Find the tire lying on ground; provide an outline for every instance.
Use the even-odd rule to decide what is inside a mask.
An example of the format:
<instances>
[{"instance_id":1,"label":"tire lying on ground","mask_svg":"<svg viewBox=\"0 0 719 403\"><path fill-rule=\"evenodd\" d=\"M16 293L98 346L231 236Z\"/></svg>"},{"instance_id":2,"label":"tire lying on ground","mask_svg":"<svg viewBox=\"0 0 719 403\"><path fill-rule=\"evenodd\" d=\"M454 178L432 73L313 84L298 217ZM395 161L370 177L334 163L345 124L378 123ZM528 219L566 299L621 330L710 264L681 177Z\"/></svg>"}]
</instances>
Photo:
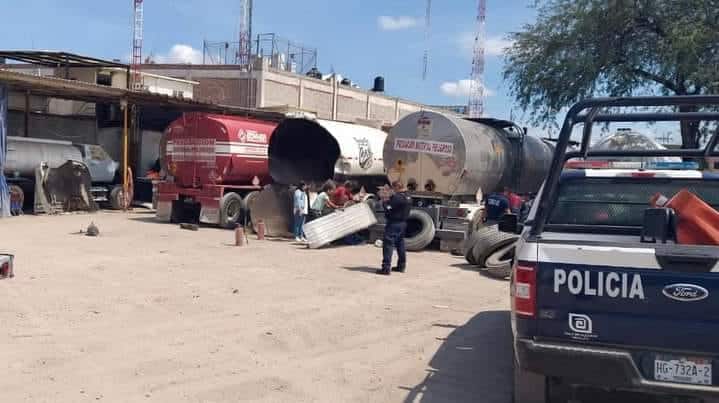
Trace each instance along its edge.
<instances>
[{"instance_id":1,"label":"tire lying on ground","mask_svg":"<svg viewBox=\"0 0 719 403\"><path fill-rule=\"evenodd\" d=\"M499 249L487 257L485 263L485 273L490 276L495 278L504 279L510 276L511 272L511 268L515 251L516 241L515 241Z\"/></svg>"},{"instance_id":2,"label":"tire lying on ground","mask_svg":"<svg viewBox=\"0 0 719 403\"><path fill-rule=\"evenodd\" d=\"M470 237L466 241L464 245L463 253L467 262L473 265L478 265L474 258L474 254L473 251L475 246L479 240L481 236L485 233L493 230L493 227L480 227L471 233Z\"/></svg>"},{"instance_id":3,"label":"tire lying on ground","mask_svg":"<svg viewBox=\"0 0 719 403\"><path fill-rule=\"evenodd\" d=\"M407 231L405 239L405 246L408 251L419 251L424 249L431 243L435 236L436 229L433 221L430 215L426 212L422 210L414 210L413 208L410 212L407 222Z\"/></svg>"},{"instance_id":4,"label":"tire lying on ground","mask_svg":"<svg viewBox=\"0 0 719 403\"><path fill-rule=\"evenodd\" d=\"M487 259L491 254L507 245L514 243L518 239L518 235L498 231L495 226L491 228L493 229L480 234L473 249L474 260L479 267L484 267Z\"/></svg>"},{"instance_id":5,"label":"tire lying on ground","mask_svg":"<svg viewBox=\"0 0 719 403\"><path fill-rule=\"evenodd\" d=\"M220 202L220 226L224 228L233 229L237 224L239 222L245 208L244 202L242 198L239 194L232 192L227 192L222 198Z\"/></svg>"}]
</instances>

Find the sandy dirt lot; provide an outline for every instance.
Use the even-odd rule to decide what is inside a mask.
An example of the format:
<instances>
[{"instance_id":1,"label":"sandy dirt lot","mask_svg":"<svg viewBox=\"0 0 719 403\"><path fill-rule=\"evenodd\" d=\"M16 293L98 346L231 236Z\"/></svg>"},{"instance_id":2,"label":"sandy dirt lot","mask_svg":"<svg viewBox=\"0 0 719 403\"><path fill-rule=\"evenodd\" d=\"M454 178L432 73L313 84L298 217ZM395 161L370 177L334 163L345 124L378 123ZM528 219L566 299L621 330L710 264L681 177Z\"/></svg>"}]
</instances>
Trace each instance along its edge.
<instances>
[{"instance_id":1,"label":"sandy dirt lot","mask_svg":"<svg viewBox=\"0 0 719 403\"><path fill-rule=\"evenodd\" d=\"M102 213L51 217L26 216L1 222L0 250L16 254L16 279L0 281L0 402L234 402L510 402L511 367L507 283L486 278L463 265L463 259L437 252L411 254L408 273L384 277L373 274L380 257L380 249L368 245L311 251L285 241L255 241L251 237L249 247L234 248L232 231L207 228L194 232L155 222L149 214ZM91 238L76 233L92 221L100 227L101 237Z\"/></svg>"}]
</instances>

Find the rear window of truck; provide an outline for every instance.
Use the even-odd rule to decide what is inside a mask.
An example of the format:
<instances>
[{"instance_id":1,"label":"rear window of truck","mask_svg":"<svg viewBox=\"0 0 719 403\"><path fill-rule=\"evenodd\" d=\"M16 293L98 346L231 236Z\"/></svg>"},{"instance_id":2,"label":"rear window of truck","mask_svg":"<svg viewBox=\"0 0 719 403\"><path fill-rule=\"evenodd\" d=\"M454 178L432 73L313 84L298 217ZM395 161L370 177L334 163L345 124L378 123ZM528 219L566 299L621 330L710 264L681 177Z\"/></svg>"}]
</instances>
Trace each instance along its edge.
<instances>
[{"instance_id":1,"label":"rear window of truck","mask_svg":"<svg viewBox=\"0 0 719 403\"><path fill-rule=\"evenodd\" d=\"M719 180L664 178L592 178L582 177L563 180L560 184L556 200L548 224L559 226L630 227L639 228L643 225L644 210L650 207L649 201L657 192L670 198L679 191L686 188L701 198L715 209L719 211Z\"/></svg>"}]
</instances>

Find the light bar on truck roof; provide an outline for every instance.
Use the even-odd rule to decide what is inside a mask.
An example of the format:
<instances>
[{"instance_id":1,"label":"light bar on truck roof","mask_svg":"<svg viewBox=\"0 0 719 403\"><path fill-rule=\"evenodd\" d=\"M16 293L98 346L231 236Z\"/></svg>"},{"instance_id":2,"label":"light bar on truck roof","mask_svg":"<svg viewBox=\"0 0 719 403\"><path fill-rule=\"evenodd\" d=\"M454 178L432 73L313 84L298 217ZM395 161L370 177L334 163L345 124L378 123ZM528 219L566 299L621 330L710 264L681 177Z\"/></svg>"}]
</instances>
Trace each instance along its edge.
<instances>
[{"instance_id":1,"label":"light bar on truck roof","mask_svg":"<svg viewBox=\"0 0 719 403\"><path fill-rule=\"evenodd\" d=\"M565 169L637 169L660 170L699 170L699 164L693 161L674 162L662 161L641 162L639 161L612 161L590 160L570 160L565 163Z\"/></svg>"},{"instance_id":2,"label":"light bar on truck roof","mask_svg":"<svg viewBox=\"0 0 719 403\"><path fill-rule=\"evenodd\" d=\"M672 162L662 161L657 161L655 162L648 162L644 164L644 169L667 170L699 170L699 164L693 161Z\"/></svg>"}]
</instances>

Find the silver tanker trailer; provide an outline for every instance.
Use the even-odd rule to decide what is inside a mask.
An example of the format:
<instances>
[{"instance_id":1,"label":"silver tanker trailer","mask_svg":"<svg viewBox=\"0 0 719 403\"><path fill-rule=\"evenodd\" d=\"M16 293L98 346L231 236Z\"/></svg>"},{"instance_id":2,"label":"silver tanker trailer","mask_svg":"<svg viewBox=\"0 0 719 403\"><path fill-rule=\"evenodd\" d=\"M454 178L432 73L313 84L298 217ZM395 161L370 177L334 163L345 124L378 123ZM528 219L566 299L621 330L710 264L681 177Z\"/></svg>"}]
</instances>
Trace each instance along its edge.
<instances>
[{"instance_id":1,"label":"silver tanker trailer","mask_svg":"<svg viewBox=\"0 0 719 403\"><path fill-rule=\"evenodd\" d=\"M116 173L120 165L110 157L100 145L78 144L66 141L7 136L7 157L4 172L9 184L14 187L13 191L21 194L23 199L26 192L34 192L35 171L42 163L46 163L49 168L58 168L69 160L81 162L87 166L92 182L91 190L93 198L96 202L109 202L117 209L122 189L117 183Z\"/></svg>"},{"instance_id":2,"label":"silver tanker trailer","mask_svg":"<svg viewBox=\"0 0 719 403\"><path fill-rule=\"evenodd\" d=\"M383 148L384 167L389 181L400 180L407 185L413 200L413 208L408 225L406 244L409 250L422 250L435 239L440 239L440 249L447 250L458 248L468 233L469 224L481 208L481 195L501 190L506 186L519 194L530 194L538 190L547 174L554 150L553 145L539 138L527 135L526 130L509 121L482 118L471 120L429 111L420 111L404 117L391 129ZM373 237L379 237L384 228L381 224L373 229Z\"/></svg>"}]
</instances>

